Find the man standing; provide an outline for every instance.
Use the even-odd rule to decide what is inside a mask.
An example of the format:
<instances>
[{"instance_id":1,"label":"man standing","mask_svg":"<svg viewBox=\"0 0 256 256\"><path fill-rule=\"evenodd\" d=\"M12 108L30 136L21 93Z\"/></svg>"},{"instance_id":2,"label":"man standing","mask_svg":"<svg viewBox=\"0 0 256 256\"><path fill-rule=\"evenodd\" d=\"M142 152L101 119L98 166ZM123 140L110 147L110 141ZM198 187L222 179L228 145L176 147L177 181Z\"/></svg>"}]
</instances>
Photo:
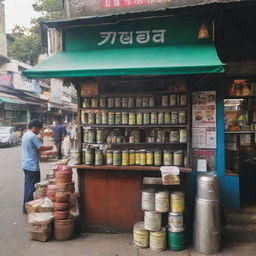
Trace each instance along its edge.
<instances>
[{"instance_id":1,"label":"man standing","mask_svg":"<svg viewBox=\"0 0 256 256\"><path fill-rule=\"evenodd\" d=\"M35 187L34 187L36 183L40 182L40 166L39 168L40 151L50 150L54 147L50 146L43 146L43 145L37 135L39 134L43 126L39 120L35 119L31 120L28 126L28 131L23 135L22 140L22 167L25 175L24 194L24 198L23 211L26 212L25 203L33 200L33 192L35 191Z\"/></svg>"},{"instance_id":2,"label":"man standing","mask_svg":"<svg viewBox=\"0 0 256 256\"><path fill-rule=\"evenodd\" d=\"M58 159L61 159L62 157L62 152L61 150L62 142L64 138L67 134L66 128L62 125L61 121L58 121L56 125L53 129L54 133L54 139L55 145L57 149L58 153Z\"/></svg>"}]
</instances>

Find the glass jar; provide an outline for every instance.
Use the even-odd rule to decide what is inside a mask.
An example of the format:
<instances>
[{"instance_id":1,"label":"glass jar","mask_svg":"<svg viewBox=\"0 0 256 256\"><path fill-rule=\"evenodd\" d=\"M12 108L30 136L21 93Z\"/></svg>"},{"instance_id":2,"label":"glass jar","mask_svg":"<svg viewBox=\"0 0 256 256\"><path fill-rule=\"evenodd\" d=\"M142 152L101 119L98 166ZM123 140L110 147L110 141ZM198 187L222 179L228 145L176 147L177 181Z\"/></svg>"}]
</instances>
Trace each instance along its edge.
<instances>
[{"instance_id":1,"label":"glass jar","mask_svg":"<svg viewBox=\"0 0 256 256\"><path fill-rule=\"evenodd\" d=\"M163 112L159 112L158 115L158 124L162 125L163 123L164 125L164 113Z\"/></svg>"},{"instance_id":2,"label":"glass jar","mask_svg":"<svg viewBox=\"0 0 256 256\"><path fill-rule=\"evenodd\" d=\"M170 143L178 143L180 138L179 137L179 131L173 130L174 131L170 131L170 140L169 138Z\"/></svg>"},{"instance_id":3,"label":"glass jar","mask_svg":"<svg viewBox=\"0 0 256 256\"><path fill-rule=\"evenodd\" d=\"M168 95L163 95L161 98L161 106L164 107L168 106Z\"/></svg>"},{"instance_id":4,"label":"glass jar","mask_svg":"<svg viewBox=\"0 0 256 256\"><path fill-rule=\"evenodd\" d=\"M114 108L114 104L115 102L114 98L108 98L107 100L107 104L108 108Z\"/></svg>"},{"instance_id":5,"label":"glass jar","mask_svg":"<svg viewBox=\"0 0 256 256\"><path fill-rule=\"evenodd\" d=\"M142 100L142 107L149 107L149 98L147 97L143 97Z\"/></svg>"},{"instance_id":6,"label":"glass jar","mask_svg":"<svg viewBox=\"0 0 256 256\"><path fill-rule=\"evenodd\" d=\"M101 112L97 112L96 115L96 124L102 124L102 113Z\"/></svg>"},{"instance_id":7,"label":"glass jar","mask_svg":"<svg viewBox=\"0 0 256 256\"><path fill-rule=\"evenodd\" d=\"M150 124L150 113L146 112L144 112L143 115L143 121L144 125L146 125Z\"/></svg>"},{"instance_id":8,"label":"glass jar","mask_svg":"<svg viewBox=\"0 0 256 256\"><path fill-rule=\"evenodd\" d=\"M134 166L136 162L136 154L135 150L130 150L129 153L129 164L130 166Z\"/></svg>"},{"instance_id":9,"label":"glass jar","mask_svg":"<svg viewBox=\"0 0 256 256\"><path fill-rule=\"evenodd\" d=\"M102 98L102 96L99 100L99 104L101 108L105 108L106 106L106 98Z\"/></svg>"},{"instance_id":10,"label":"glass jar","mask_svg":"<svg viewBox=\"0 0 256 256\"><path fill-rule=\"evenodd\" d=\"M171 122L171 116L169 112L165 112L164 115L164 123L166 124L170 124Z\"/></svg>"},{"instance_id":11,"label":"glass jar","mask_svg":"<svg viewBox=\"0 0 256 256\"><path fill-rule=\"evenodd\" d=\"M94 144L96 142L96 138L95 131L94 129L88 129L88 143Z\"/></svg>"},{"instance_id":12,"label":"glass jar","mask_svg":"<svg viewBox=\"0 0 256 256\"><path fill-rule=\"evenodd\" d=\"M121 103L121 98L115 98L115 108L121 108L122 104L121 105L122 101Z\"/></svg>"},{"instance_id":13,"label":"glass jar","mask_svg":"<svg viewBox=\"0 0 256 256\"><path fill-rule=\"evenodd\" d=\"M84 129L83 132L83 143L88 143L88 129Z\"/></svg>"},{"instance_id":14,"label":"glass jar","mask_svg":"<svg viewBox=\"0 0 256 256\"><path fill-rule=\"evenodd\" d=\"M134 112L130 112L129 115L129 125L135 125L136 123L136 116Z\"/></svg>"},{"instance_id":15,"label":"glass jar","mask_svg":"<svg viewBox=\"0 0 256 256\"><path fill-rule=\"evenodd\" d=\"M155 107L155 98L154 97L150 97L149 100L149 107Z\"/></svg>"},{"instance_id":16,"label":"glass jar","mask_svg":"<svg viewBox=\"0 0 256 256\"><path fill-rule=\"evenodd\" d=\"M128 98L124 97L123 99L122 97L122 107L124 108L128 108Z\"/></svg>"},{"instance_id":17,"label":"glass jar","mask_svg":"<svg viewBox=\"0 0 256 256\"><path fill-rule=\"evenodd\" d=\"M138 150L136 150L135 157L135 163L136 165L140 165L140 151Z\"/></svg>"},{"instance_id":18,"label":"glass jar","mask_svg":"<svg viewBox=\"0 0 256 256\"><path fill-rule=\"evenodd\" d=\"M185 124L186 122L186 111L179 111L178 116L179 125L180 124Z\"/></svg>"},{"instance_id":19,"label":"glass jar","mask_svg":"<svg viewBox=\"0 0 256 256\"><path fill-rule=\"evenodd\" d=\"M91 102L90 98L84 98L83 103L83 108L89 108L91 104Z\"/></svg>"},{"instance_id":20,"label":"glass jar","mask_svg":"<svg viewBox=\"0 0 256 256\"><path fill-rule=\"evenodd\" d=\"M158 166L162 165L162 151L154 151L154 166Z\"/></svg>"},{"instance_id":21,"label":"glass jar","mask_svg":"<svg viewBox=\"0 0 256 256\"><path fill-rule=\"evenodd\" d=\"M146 150L140 150L140 164L141 166L145 166L146 164Z\"/></svg>"},{"instance_id":22,"label":"glass jar","mask_svg":"<svg viewBox=\"0 0 256 256\"><path fill-rule=\"evenodd\" d=\"M151 124L157 124L157 113L155 112L151 112Z\"/></svg>"},{"instance_id":23,"label":"glass jar","mask_svg":"<svg viewBox=\"0 0 256 256\"><path fill-rule=\"evenodd\" d=\"M187 143L187 130L185 129L180 129L179 132L179 136L180 134L179 138L179 142L182 143Z\"/></svg>"},{"instance_id":24,"label":"glass jar","mask_svg":"<svg viewBox=\"0 0 256 256\"><path fill-rule=\"evenodd\" d=\"M171 124L178 124L178 112L171 112Z\"/></svg>"},{"instance_id":25,"label":"glass jar","mask_svg":"<svg viewBox=\"0 0 256 256\"><path fill-rule=\"evenodd\" d=\"M108 114L106 112L102 112L102 124L107 125L108 123Z\"/></svg>"},{"instance_id":26,"label":"glass jar","mask_svg":"<svg viewBox=\"0 0 256 256\"><path fill-rule=\"evenodd\" d=\"M182 166L184 164L183 155L183 151L181 150L179 151L174 151L173 154L173 165L176 166Z\"/></svg>"},{"instance_id":27,"label":"glass jar","mask_svg":"<svg viewBox=\"0 0 256 256\"><path fill-rule=\"evenodd\" d=\"M85 165L93 165L94 163L94 154L93 150L89 149L85 149Z\"/></svg>"},{"instance_id":28,"label":"glass jar","mask_svg":"<svg viewBox=\"0 0 256 256\"><path fill-rule=\"evenodd\" d=\"M127 125L129 120L129 116L127 112L122 112L122 123L123 125Z\"/></svg>"},{"instance_id":29,"label":"glass jar","mask_svg":"<svg viewBox=\"0 0 256 256\"><path fill-rule=\"evenodd\" d=\"M128 100L128 108L132 108L135 107L135 101L133 97L129 97Z\"/></svg>"},{"instance_id":30,"label":"glass jar","mask_svg":"<svg viewBox=\"0 0 256 256\"><path fill-rule=\"evenodd\" d=\"M101 150L96 150L95 155L95 165L98 166L103 165L103 151Z\"/></svg>"},{"instance_id":31,"label":"glass jar","mask_svg":"<svg viewBox=\"0 0 256 256\"><path fill-rule=\"evenodd\" d=\"M153 151L147 151L146 154L146 165L151 165L152 167L154 160L153 162L154 156Z\"/></svg>"},{"instance_id":32,"label":"glass jar","mask_svg":"<svg viewBox=\"0 0 256 256\"><path fill-rule=\"evenodd\" d=\"M116 112L115 115L115 123L116 125L120 125L122 122L121 112Z\"/></svg>"},{"instance_id":33,"label":"glass jar","mask_svg":"<svg viewBox=\"0 0 256 256\"><path fill-rule=\"evenodd\" d=\"M122 164L121 151L117 150L115 151L113 151L113 165L116 166L120 166Z\"/></svg>"},{"instance_id":34,"label":"glass jar","mask_svg":"<svg viewBox=\"0 0 256 256\"><path fill-rule=\"evenodd\" d=\"M137 125L142 125L143 123L143 114L140 112L136 114L136 121Z\"/></svg>"},{"instance_id":35,"label":"glass jar","mask_svg":"<svg viewBox=\"0 0 256 256\"><path fill-rule=\"evenodd\" d=\"M177 95L175 94L171 94L169 97L169 105L172 106L176 106L177 104Z\"/></svg>"},{"instance_id":36,"label":"glass jar","mask_svg":"<svg viewBox=\"0 0 256 256\"><path fill-rule=\"evenodd\" d=\"M104 143L104 131L99 129L96 131L96 142L97 144L101 144Z\"/></svg>"},{"instance_id":37,"label":"glass jar","mask_svg":"<svg viewBox=\"0 0 256 256\"><path fill-rule=\"evenodd\" d=\"M179 105L182 106L186 106L187 104L187 95L185 94L181 94L179 97Z\"/></svg>"},{"instance_id":38,"label":"glass jar","mask_svg":"<svg viewBox=\"0 0 256 256\"><path fill-rule=\"evenodd\" d=\"M113 165L113 151L111 150L107 150L106 153L106 164L109 165Z\"/></svg>"},{"instance_id":39,"label":"glass jar","mask_svg":"<svg viewBox=\"0 0 256 256\"><path fill-rule=\"evenodd\" d=\"M88 115L88 124L90 125L94 125L95 123L95 113L93 112L89 112Z\"/></svg>"},{"instance_id":40,"label":"glass jar","mask_svg":"<svg viewBox=\"0 0 256 256\"><path fill-rule=\"evenodd\" d=\"M81 111L81 120L82 124L88 124L88 113L83 111Z\"/></svg>"},{"instance_id":41,"label":"glass jar","mask_svg":"<svg viewBox=\"0 0 256 256\"><path fill-rule=\"evenodd\" d=\"M170 151L166 150L164 151L163 160L163 165L166 166L172 166L173 164L173 153Z\"/></svg>"},{"instance_id":42,"label":"glass jar","mask_svg":"<svg viewBox=\"0 0 256 256\"><path fill-rule=\"evenodd\" d=\"M109 112L108 115L108 124L110 125L114 125L115 123L115 113L113 112Z\"/></svg>"},{"instance_id":43,"label":"glass jar","mask_svg":"<svg viewBox=\"0 0 256 256\"><path fill-rule=\"evenodd\" d=\"M122 153L122 166L128 166L129 164L129 151L127 150L123 150Z\"/></svg>"},{"instance_id":44,"label":"glass jar","mask_svg":"<svg viewBox=\"0 0 256 256\"><path fill-rule=\"evenodd\" d=\"M91 107L94 108L98 108L99 101L98 98L92 98L91 101Z\"/></svg>"},{"instance_id":45,"label":"glass jar","mask_svg":"<svg viewBox=\"0 0 256 256\"><path fill-rule=\"evenodd\" d=\"M138 108L142 107L142 98L140 97L136 97L136 107Z\"/></svg>"}]
</instances>

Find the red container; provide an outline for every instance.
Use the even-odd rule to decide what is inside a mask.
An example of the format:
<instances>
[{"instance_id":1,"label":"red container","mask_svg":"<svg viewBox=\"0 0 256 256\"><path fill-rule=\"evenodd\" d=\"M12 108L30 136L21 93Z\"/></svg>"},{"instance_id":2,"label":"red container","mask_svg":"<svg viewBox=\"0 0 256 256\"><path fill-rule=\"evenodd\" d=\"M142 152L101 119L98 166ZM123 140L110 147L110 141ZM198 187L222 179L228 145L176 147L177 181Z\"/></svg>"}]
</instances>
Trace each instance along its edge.
<instances>
[{"instance_id":1,"label":"red container","mask_svg":"<svg viewBox=\"0 0 256 256\"><path fill-rule=\"evenodd\" d=\"M56 191L59 192L68 192L68 185L71 183L59 183L57 184L56 185Z\"/></svg>"},{"instance_id":2,"label":"red container","mask_svg":"<svg viewBox=\"0 0 256 256\"><path fill-rule=\"evenodd\" d=\"M56 220L65 220L69 218L69 211L55 211L54 214L54 216Z\"/></svg>"},{"instance_id":3,"label":"red container","mask_svg":"<svg viewBox=\"0 0 256 256\"><path fill-rule=\"evenodd\" d=\"M56 192L55 196L56 202L63 203L68 201L70 196L68 193L64 192Z\"/></svg>"},{"instance_id":4,"label":"red container","mask_svg":"<svg viewBox=\"0 0 256 256\"><path fill-rule=\"evenodd\" d=\"M67 191L71 193L74 193L75 191L75 185L73 181L71 182L73 183L69 183L67 187Z\"/></svg>"},{"instance_id":5,"label":"red container","mask_svg":"<svg viewBox=\"0 0 256 256\"><path fill-rule=\"evenodd\" d=\"M71 182L72 180L72 173L63 171L57 171L55 175L56 184L65 183Z\"/></svg>"},{"instance_id":6,"label":"red container","mask_svg":"<svg viewBox=\"0 0 256 256\"><path fill-rule=\"evenodd\" d=\"M69 210L69 203L67 202L62 203L56 202L54 204L54 210L57 211L65 211Z\"/></svg>"}]
</instances>

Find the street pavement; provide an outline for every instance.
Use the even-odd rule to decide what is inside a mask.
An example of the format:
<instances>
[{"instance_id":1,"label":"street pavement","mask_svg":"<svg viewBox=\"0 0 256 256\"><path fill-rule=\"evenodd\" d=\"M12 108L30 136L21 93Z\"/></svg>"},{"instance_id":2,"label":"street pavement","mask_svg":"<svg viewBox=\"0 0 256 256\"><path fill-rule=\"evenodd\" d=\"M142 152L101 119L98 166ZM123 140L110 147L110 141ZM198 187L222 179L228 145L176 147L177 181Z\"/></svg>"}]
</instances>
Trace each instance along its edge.
<instances>
[{"instance_id":1,"label":"street pavement","mask_svg":"<svg viewBox=\"0 0 256 256\"><path fill-rule=\"evenodd\" d=\"M0 148L0 212L0 256L46 256L50 255L59 256L159 256L197 256L202 255L195 252L191 249L187 249L181 252L174 252L166 251L161 253L153 252L149 249L138 249L133 246L131 234L84 234L69 241L57 241L53 240L45 243L34 241L30 241L27 230L27 215L22 214L23 186L23 173L21 169L21 163L20 146L7 148ZM221 253L215 254L219 256L256 256L256 243L244 243L242 244L230 244L223 249ZM45 172L49 167L51 163L41 163L42 176L44 176Z\"/></svg>"}]
</instances>

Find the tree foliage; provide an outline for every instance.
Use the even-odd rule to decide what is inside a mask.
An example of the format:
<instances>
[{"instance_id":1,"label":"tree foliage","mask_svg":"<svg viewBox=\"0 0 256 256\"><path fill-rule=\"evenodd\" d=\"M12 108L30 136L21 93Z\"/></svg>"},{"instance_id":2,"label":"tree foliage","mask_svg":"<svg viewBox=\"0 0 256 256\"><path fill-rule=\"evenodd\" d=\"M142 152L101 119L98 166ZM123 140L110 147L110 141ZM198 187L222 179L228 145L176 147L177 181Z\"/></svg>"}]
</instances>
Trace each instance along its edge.
<instances>
[{"instance_id":1,"label":"tree foliage","mask_svg":"<svg viewBox=\"0 0 256 256\"><path fill-rule=\"evenodd\" d=\"M34 10L42 15L39 18L31 19L31 23L32 25L30 29L27 29L21 26L17 25L13 28L13 34L16 38L16 39L11 47L10 51L11 57L24 62L28 63L32 65L36 64L41 51L42 40L41 35L40 25L43 21L57 19L61 18L63 11L63 0L34 0L35 2L33 5Z\"/></svg>"}]
</instances>

